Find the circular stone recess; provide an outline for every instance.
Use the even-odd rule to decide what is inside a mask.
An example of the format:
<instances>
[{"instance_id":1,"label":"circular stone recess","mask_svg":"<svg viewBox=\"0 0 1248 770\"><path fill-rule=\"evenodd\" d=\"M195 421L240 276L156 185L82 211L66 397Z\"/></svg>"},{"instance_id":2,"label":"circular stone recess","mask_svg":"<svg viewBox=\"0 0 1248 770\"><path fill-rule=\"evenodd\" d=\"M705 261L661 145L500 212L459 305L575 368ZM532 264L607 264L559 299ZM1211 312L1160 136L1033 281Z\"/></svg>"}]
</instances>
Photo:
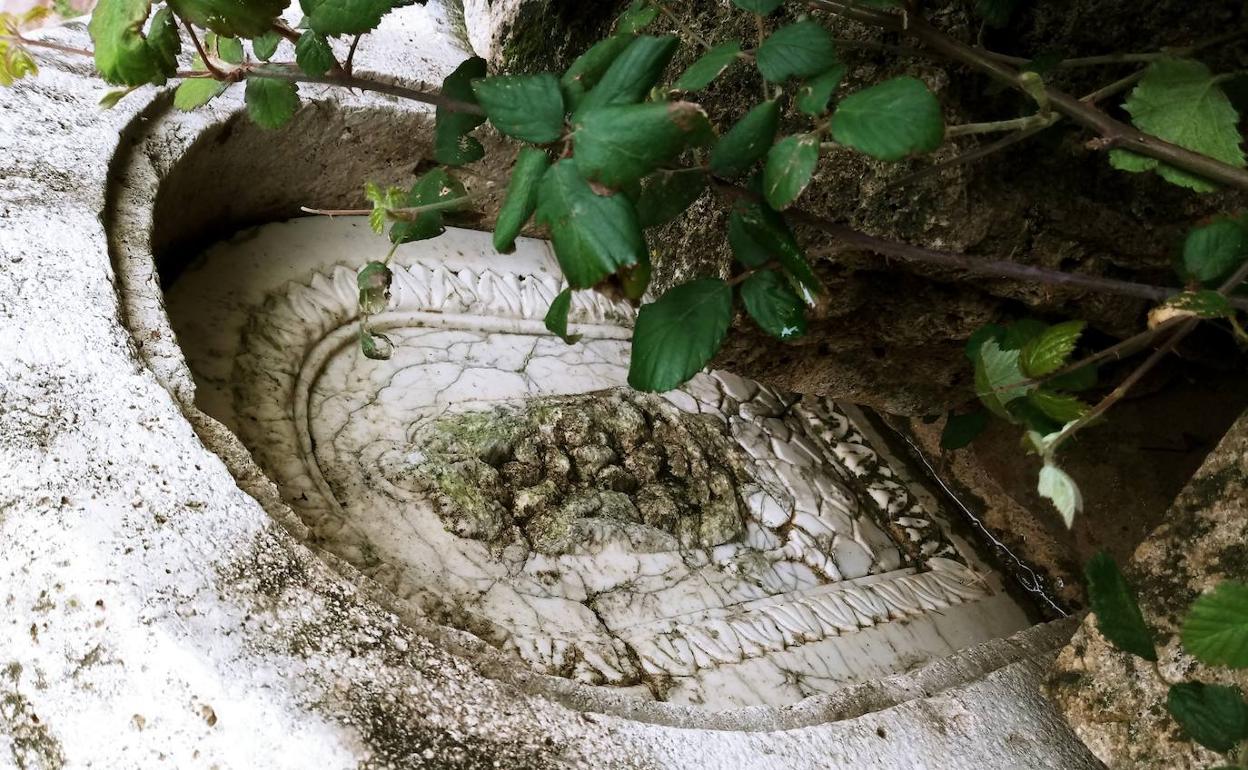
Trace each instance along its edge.
<instances>
[{"instance_id":1,"label":"circular stone recess","mask_svg":"<svg viewBox=\"0 0 1248 770\"><path fill-rule=\"evenodd\" d=\"M234 431L310 529L312 539L437 621L475 634L544 673L637 696L713 709L792 704L808 696L893 673L1029 625L1020 609L975 569L846 415L831 401L782 394L725 372L701 373L679 390L660 395L634 393L626 387L632 309L591 292L575 293L571 319L582 340L570 346L545 331L541 319L562 283L546 242L523 238L512 256L494 253L487 233L459 230L397 250L390 308L369 321L395 343L390 361L367 360L359 351L355 270L388 247L359 219L305 219L254 228L214 247L185 271L166 294L171 321L197 383L197 405Z\"/></svg>"}]
</instances>

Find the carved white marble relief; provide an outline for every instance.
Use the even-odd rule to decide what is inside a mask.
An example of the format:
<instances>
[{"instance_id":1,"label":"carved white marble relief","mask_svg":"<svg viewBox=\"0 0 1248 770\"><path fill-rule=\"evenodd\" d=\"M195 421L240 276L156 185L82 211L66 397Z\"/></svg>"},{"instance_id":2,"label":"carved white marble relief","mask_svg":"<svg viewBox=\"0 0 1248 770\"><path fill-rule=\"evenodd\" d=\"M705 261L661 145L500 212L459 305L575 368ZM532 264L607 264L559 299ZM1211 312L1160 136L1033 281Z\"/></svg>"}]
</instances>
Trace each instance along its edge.
<instances>
[{"instance_id":1,"label":"carved white marble relief","mask_svg":"<svg viewBox=\"0 0 1248 770\"><path fill-rule=\"evenodd\" d=\"M197 379L199 405L235 431L311 530L314 540L436 619L480 636L540 671L651 698L716 708L793 703L809 695L906 668L1028 624L1017 606L968 565L934 519L831 401L795 398L727 373L703 373L679 390L663 395L636 394L625 387L632 309L587 292L576 294L571 319L584 338L572 347L545 332L540 320L561 285L545 243L526 239L512 256L493 253L488 234L457 230L398 250L390 309L372 320L396 345L390 361L366 360L357 349L355 269L386 248L358 221L303 220L259 229L213 249L179 279L168 295L171 319Z\"/></svg>"}]
</instances>

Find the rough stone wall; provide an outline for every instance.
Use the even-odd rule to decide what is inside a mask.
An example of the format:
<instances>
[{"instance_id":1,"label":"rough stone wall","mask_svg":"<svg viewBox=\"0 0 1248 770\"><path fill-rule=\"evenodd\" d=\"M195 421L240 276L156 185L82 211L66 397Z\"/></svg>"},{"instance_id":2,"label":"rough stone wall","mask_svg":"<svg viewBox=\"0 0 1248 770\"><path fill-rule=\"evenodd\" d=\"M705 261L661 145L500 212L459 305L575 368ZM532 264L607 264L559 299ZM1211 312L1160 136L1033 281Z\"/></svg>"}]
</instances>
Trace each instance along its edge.
<instances>
[{"instance_id":1,"label":"rough stone wall","mask_svg":"<svg viewBox=\"0 0 1248 770\"><path fill-rule=\"evenodd\" d=\"M1203 768L1225 763L1220 756L1187 740L1164 707L1169 683L1194 680L1238 686L1248 692L1248 673L1204 665L1183 651L1178 631L1194 599L1226 580L1248 580L1248 430L1248 415L1237 422L1172 506L1165 523L1137 549L1125 572L1139 594L1141 608L1148 624L1158 632L1159 667L1113 648L1097 629L1094 618L1087 619L1057 660L1047 686L1076 732L1100 759L1112 768Z\"/></svg>"}]
</instances>

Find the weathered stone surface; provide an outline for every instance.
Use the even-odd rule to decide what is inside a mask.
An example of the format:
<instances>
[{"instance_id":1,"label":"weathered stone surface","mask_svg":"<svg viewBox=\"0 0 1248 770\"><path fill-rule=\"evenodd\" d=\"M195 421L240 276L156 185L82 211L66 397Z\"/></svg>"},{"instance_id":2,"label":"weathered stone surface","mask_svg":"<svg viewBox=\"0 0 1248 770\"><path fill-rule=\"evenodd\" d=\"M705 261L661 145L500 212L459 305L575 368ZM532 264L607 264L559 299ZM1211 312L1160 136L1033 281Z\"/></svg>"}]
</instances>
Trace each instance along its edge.
<instances>
[{"instance_id":1,"label":"weathered stone surface","mask_svg":"<svg viewBox=\"0 0 1248 770\"><path fill-rule=\"evenodd\" d=\"M828 766L1094 768L1095 764L1036 691L1045 656L1070 632L1067 624L1038 627L917 669L783 709L761 709L707 716L693 709L608 698L590 688L526 672L486 644L422 618L335 557L304 545L305 530L235 436L194 407L194 385L166 318L153 249L156 192L197 137L236 169L246 165L227 154L233 128L246 137L239 96L229 95L205 112L168 123L169 91L142 88L109 113L96 110L101 85L80 60L48 61L41 75L0 94L0 568L0 756L20 767L401 767L822 768ZM211 162L179 184L186 213L218 212L223 227L357 188L335 169L361 162L377 145L325 133L314 137L322 168L317 191L255 176L264 195L223 206L246 186L213 177ZM306 90L316 101L304 113L335 110L384 136L384 110L402 127L421 116L387 100ZM409 63L411 28L373 40L356 64ZM284 149L309 153L290 133L276 133L265 144L253 133L251 163L261 167ZM48 33L70 46L87 44L80 28ZM169 229L165 243L206 231ZM146 197L146 208L118 205ZM409 73L438 77L414 64Z\"/></svg>"},{"instance_id":2,"label":"weathered stone surface","mask_svg":"<svg viewBox=\"0 0 1248 770\"><path fill-rule=\"evenodd\" d=\"M1187 740L1164 707L1169 683L1191 680L1236 685L1248 691L1248 674L1202 664L1183 651L1178 631L1194 599L1226 580L1248 580L1248 432L1248 416L1240 418L1171 507L1166 521L1137 549L1125 572L1138 591L1145 619L1158 633L1159 666L1114 649L1098 631L1094 618L1089 617L1057 659L1047 687L1077 733L1100 759L1113 768L1203 768L1219 765L1220 756Z\"/></svg>"}]
</instances>

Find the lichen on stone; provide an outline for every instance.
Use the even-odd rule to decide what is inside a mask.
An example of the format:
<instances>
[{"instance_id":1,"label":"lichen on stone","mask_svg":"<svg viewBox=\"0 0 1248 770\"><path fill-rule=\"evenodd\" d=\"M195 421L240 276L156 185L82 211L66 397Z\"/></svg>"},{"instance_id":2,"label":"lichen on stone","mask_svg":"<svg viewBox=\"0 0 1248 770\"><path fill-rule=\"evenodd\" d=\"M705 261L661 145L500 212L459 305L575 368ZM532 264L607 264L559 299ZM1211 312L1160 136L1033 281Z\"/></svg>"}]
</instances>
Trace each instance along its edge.
<instances>
[{"instance_id":1,"label":"lichen on stone","mask_svg":"<svg viewBox=\"0 0 1248 770\"><path fill-rule=\"evenodd\" d=\"M632 550L653 551L711 547L734 539L743 531L745 507L738 490L748 479L741 451L719 420L682 412L660 397L616 389L595 393L537 399L520 404L498 405L486 411L446 413L415 428L415 465L402 473L430 496L447 527L454 533L504 547L519 539L536 551L555 554L593 549L609 539L624 538Z\"/></svg>"}]
</instances>

